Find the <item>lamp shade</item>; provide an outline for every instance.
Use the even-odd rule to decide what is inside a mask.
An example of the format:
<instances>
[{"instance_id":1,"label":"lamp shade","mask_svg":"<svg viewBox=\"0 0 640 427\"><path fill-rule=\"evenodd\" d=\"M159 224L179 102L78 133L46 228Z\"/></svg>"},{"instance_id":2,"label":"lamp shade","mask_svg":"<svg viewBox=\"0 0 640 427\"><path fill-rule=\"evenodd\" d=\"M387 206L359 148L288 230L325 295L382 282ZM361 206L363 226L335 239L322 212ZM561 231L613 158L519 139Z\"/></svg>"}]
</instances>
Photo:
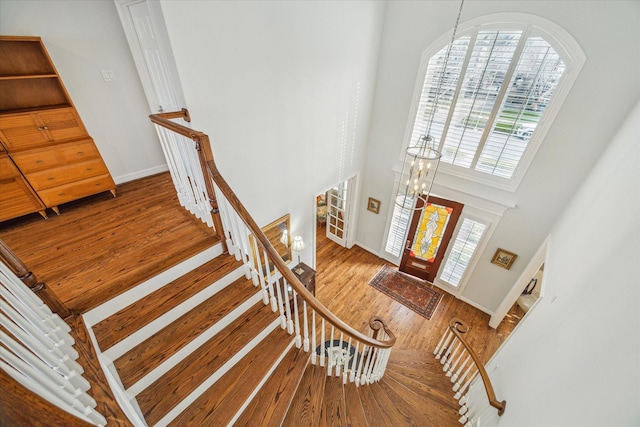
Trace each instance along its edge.
<instances>
[{"instance_id":1,"label":"lamp shade","mask_svg":"<svg viewBox=\"0 0 640 427\"><path fill-rule=\"evenodd\" d=\"M289 242L288 231L287 229L284 229L282 233L282 235L280 239L280 242L285 245L288 246Z\"/></svg>"},{"instance_id":2,"label":"lamp shade","mask_svg":"<svg viewBox=\"0 0 640 427\"><path fill-rule=\"evenodd\" d=\"M301 236L295 236L293 240L292 246L292 250L296 252L301 252L304 250L305 246L304 242Z\"/></svg>"}]
</instances>

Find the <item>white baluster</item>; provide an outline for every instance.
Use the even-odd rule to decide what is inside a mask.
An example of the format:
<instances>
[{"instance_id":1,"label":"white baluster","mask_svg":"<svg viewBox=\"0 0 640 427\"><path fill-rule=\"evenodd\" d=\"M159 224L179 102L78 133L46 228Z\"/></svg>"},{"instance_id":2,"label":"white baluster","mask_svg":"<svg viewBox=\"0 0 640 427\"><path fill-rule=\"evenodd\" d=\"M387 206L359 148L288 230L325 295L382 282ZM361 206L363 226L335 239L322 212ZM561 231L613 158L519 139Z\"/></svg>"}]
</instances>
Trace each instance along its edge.
<instances>
[{"instance_id":1,"label":"white baluster","mask_svg":"<svg viewBox=\"0 0 640 427\"><path fill-rule=\"evenodd\" d=\"M360 386L363 374L364 365L364 361L367 355L368 350L368 346L367 345L363 343L362 352L359 362L355 380L356 386Z\"/></svg>"},{"instance_id":2,"label":"white baluster","mask_svg":"<svg viewBox=\"0 0 640 427\"><path fill-rule=\"evenodd\" d=\"M454 337L450 344L447 347L440 361L441 364L446 365L447 360L448 361L452 351L453 347L457 344L458 340L457 337Z\"/></svg>"},{"instance_id":3,"label":"white baluster","mask_svg":"<svg viewBox=\"0 0 640 427\"><path fill-rule=\"evenodd\" d=\"M300 321L298 306L298 295L294 288L292 288L293 301L294 307L295 334L295 343L297 348L300 348L302 345L301 330L299 321Z\"/></svg>"},{"instance_id":4,"label":"white baluster","mask_svg":"<svg viewBox=\"0 0 640 427\"><path fill-rule=\"evenodd\" d=\"M475 371L463 385L459 389L454 396L455 399L459 399L466 390L477 374L478 372L476 369Z\"/></svg>"},{"instance_id":5,"label":"white baluster","mask_svg":"<svg viewBox=\"0 0 640 427\"><path fill-rule=\"evenodd\" d=\"M316 365L317 353L317 348L316 327L316 314L315 309L312 309L312 333L311 337L312 341L312 347L311 360L312 364Z\"/></svg>"},{"instance_id":6,"label":"white baluster","mask_svg":"<svg viewBox=\"0 0 640 427\"><path fill-rule=\"evenodd\" d=\"M434 351L435 356L436 354L436 359L440 359L442 354L447 346L450 340L453 336L453 334L448 328L443 335L435 350Z\"/></svg>"},{"instance_id":7,"label":"white baluster","mask_svg":"<svg viewBox=\"0 0 640 427\"><path fill-rule=\"evenodd\" d=\"M214 185L220 216L221 221L223 225L224 238L226 242L229 253L234 254L235 252L235 248L233 242L231 238L231 229L229 217L229 211L231 210L228 205L228 203L222 192L218 187L219 186Z\"/></svg>"},{"instance_id":8,"label":"white baluster","mask_svg":"<svg viewBox=\"0 0 640 427\"><path fill-rule=\"evenodd\" d=\"M266 279L268 283L267 287L267 291L270 299L272 311L277 311L277 301L274 292L273 283L274 279L274 275L271 270L270 266L270 262L268 262L268 256L265 249L263 253L265 261L265 265L266 275Z\"/></svg>"},{"instance_id":9,"label":"white baluster","mask_svg":"<svg viewBox=\"0 0 640 427\"><path fill-rule=\"evenodd\" d=\"M349 381L353 383L355 381L357 366L358 361L362 357L358 357L359 353L359 349L360 343L359 341L356 341L355 346L354 358L352 360L350 370L350 374Z\"/></svg>"},{"instance_id":10,"label":"white baluster","mask_svg":"<svg viewBox=\"0 0 640 427\"><path fill-rule=\"evenodd\" d=\"M463 363L459 366L457 370L451 377L451 382L454 383L456 382L460 374L466 365L471 361L471 357L468 353L467 356ZM468 352L466 352L466 350L461 353L461 356Z\"/></svg>"},{"instance_id":11,"label":"white baluster","mask_svg":"<svg viewBox=\"0 0 640 427\"><path fill-rule=\"evenodd\" d=\"M335 326L331 325L331 332L330 337L329 346L325 345L325 352L328 353L328 359L327 376L331 376L332 371L335 364L334 353L331 349L333 347L334 339L334 327Z\"/></svg>"},{"instance_id":12,"label":"white baluster","mask_svg":"<svg viewBox=\"0 0 640 427\"><path fill-rule=\"evenodd\" d=\"M456 340L457 344L453 351L448 354L445 358L443 370L444 372L448 372L450 367L450 361L456 356L457 352L462 345L459 341ZM453 348L453 343L452 346Z\"/></svg>"},{"instance_id":13,"label":"white baluster","mask_svg":"<svg viewBox=\"0 0 640 427\"><path fill-rule=\"evenodd\" d=\"M305 352L309 352L309 334L308 321L307 304L306 300L303 300L303 306L304 328L304 335L303 348Z\"/></svg>"},{"instance_id":14,"label":"white baluster","mask_svg":"<svg viewBox=\"0 0 640 427\"><path fill-rule=\"evenodd\" d=\"M85 392L91 385L81 376L82 368L75 360L79 355L70 344L73 340L64 329L59 326L62 321L57 315L51 315L49 310L40 309L42 302L11 272L7 266L0 262L0 287L2 294L0 301L0 324L4 327L0 331L0 367L9 375L21 384L54 404L86 421L91 421L99 425L106 425L106 419L92 409L96 406L95 400Z\"/></svg>"},{"instance_id":15,"label":"white baluster","mask_svg":"<svg viewBox=\"0 0 640 427\"><path fill-rule=\"evenodd\" d=\"M323 367L325 366L326 341L325 340L325 320L322 316L321 319L321 343L322 349L320 353L320 366Z\"/></svg>"},{"instance_id":16,"label":"white baluster","mask_svg":"<svg viewBox=\"0 0 640 427\"><path fill-rule=\"evenodd\" d=\"M290 299L289 294L292 293L292 289L290 289L290 286L287 281L283 278L283 292L285 296L285 300L284 305L286 315L287 323L287 330L289 334L293 334L294 328L290 304Z\"/></svg>"},{"instance_id":17,"label":"white baluster","mask_svg":"<svg viewBox=\"0 0 640 427\"><path fill-rule=\"evenodd\" d=\"M352 339L350 336L349 338L346 351L346 356L343 371L343 384L346 384L348 379L349 366L350 360L349 358L351 354L352 346ZM355 353L354 356L355 358Z\"/></svg>"}]
</instances>

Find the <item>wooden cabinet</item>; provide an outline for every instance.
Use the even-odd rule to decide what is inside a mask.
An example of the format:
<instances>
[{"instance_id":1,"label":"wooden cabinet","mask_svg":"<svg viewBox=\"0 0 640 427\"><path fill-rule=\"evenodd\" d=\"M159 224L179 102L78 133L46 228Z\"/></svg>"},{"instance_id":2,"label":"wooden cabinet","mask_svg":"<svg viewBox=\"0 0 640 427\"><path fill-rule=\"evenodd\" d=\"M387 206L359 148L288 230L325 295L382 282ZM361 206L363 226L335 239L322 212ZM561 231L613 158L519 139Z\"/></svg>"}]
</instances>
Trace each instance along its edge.
<instances>
[{"instance_id":1,"label":"wooden cabinet","mask_svg":"<svg viewBox=\"0 0 640 427\"><path fill-rule=\"evenodd\" d=\"M301 262L291 270L305 287L308 291L315 295L316 280L315 282L316 271L312 268L304 263Z\"/></svg>"},{"instance_id":2,"label":"wooden cabinet","mask_svg":"<svg viewBox=\"0 0 640 427\"><path fill-rule=\"evenodd\" d=\"M46 219L45 206L30 187L19 170L14 164L6 152L0 150L0 221L2 221L30 213L34 212L38 212Z\"/></svg>"},{"instance_id":3,"label":"wooden cabinet","mask_svg":"<svg viewBox=\"0 0 640 427\"><path fill-rule=\"evenodd\" d=\"M44 217L44 208L51 208L58 213L58 205L104 191L111 191L115 196L115 184L93 140L89 135L39 37L24 37L0 36L0 118L0 142L3 154L0 171L2 188L0 211L0 221L33 212L40 212Z\"/></svg>"}]
</instances>

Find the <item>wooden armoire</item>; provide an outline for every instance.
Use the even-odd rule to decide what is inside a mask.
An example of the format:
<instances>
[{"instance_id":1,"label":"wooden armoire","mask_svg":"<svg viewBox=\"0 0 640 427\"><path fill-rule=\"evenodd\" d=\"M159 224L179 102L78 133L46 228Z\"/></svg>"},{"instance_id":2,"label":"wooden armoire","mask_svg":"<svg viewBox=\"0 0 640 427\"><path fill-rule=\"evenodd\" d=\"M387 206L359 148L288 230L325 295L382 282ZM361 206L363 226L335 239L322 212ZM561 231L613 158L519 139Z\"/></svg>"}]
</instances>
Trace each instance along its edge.
<instances>
[{"instance_id":1,"label":"wooden armoire","mask_svg":"<svg viewBox=\"0 0 640 427\"><path fill-rule=\"evenodd\" d=\"M81 120L42 42L40 37L0 36L0 222L37 211L46 218L46 209L50 208L59 214L58 205L104 191L111 191L114 196L116 186L95 144Z\"/></svg>"}]
</instances>

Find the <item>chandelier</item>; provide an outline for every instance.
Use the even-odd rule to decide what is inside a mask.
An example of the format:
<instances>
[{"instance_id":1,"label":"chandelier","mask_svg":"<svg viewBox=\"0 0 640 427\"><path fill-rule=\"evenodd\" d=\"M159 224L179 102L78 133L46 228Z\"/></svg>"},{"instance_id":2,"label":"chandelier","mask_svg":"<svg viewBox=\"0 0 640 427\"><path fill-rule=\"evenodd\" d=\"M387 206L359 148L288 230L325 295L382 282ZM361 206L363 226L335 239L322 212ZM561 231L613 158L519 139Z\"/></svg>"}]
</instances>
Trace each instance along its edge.
<instances>
[{"instance_id":1,"label":"chandelier","mask_svg":"<svg viewBox=\"0 0 640 427\"><path fill-rule=\"evenodd\" d=\"M404 209L420 210L426 203L431 191L440 159L442 155L430 133L438 103L448 62L455 39L464 1L462 0L453 31L451 42L448 46L444 61L437 82L434 103L429 114L425 132L412 144L406 149L404 162L396 193L395 203ZM420 199L424 203L417 203Z\"/></svg>"}]
</instances>

